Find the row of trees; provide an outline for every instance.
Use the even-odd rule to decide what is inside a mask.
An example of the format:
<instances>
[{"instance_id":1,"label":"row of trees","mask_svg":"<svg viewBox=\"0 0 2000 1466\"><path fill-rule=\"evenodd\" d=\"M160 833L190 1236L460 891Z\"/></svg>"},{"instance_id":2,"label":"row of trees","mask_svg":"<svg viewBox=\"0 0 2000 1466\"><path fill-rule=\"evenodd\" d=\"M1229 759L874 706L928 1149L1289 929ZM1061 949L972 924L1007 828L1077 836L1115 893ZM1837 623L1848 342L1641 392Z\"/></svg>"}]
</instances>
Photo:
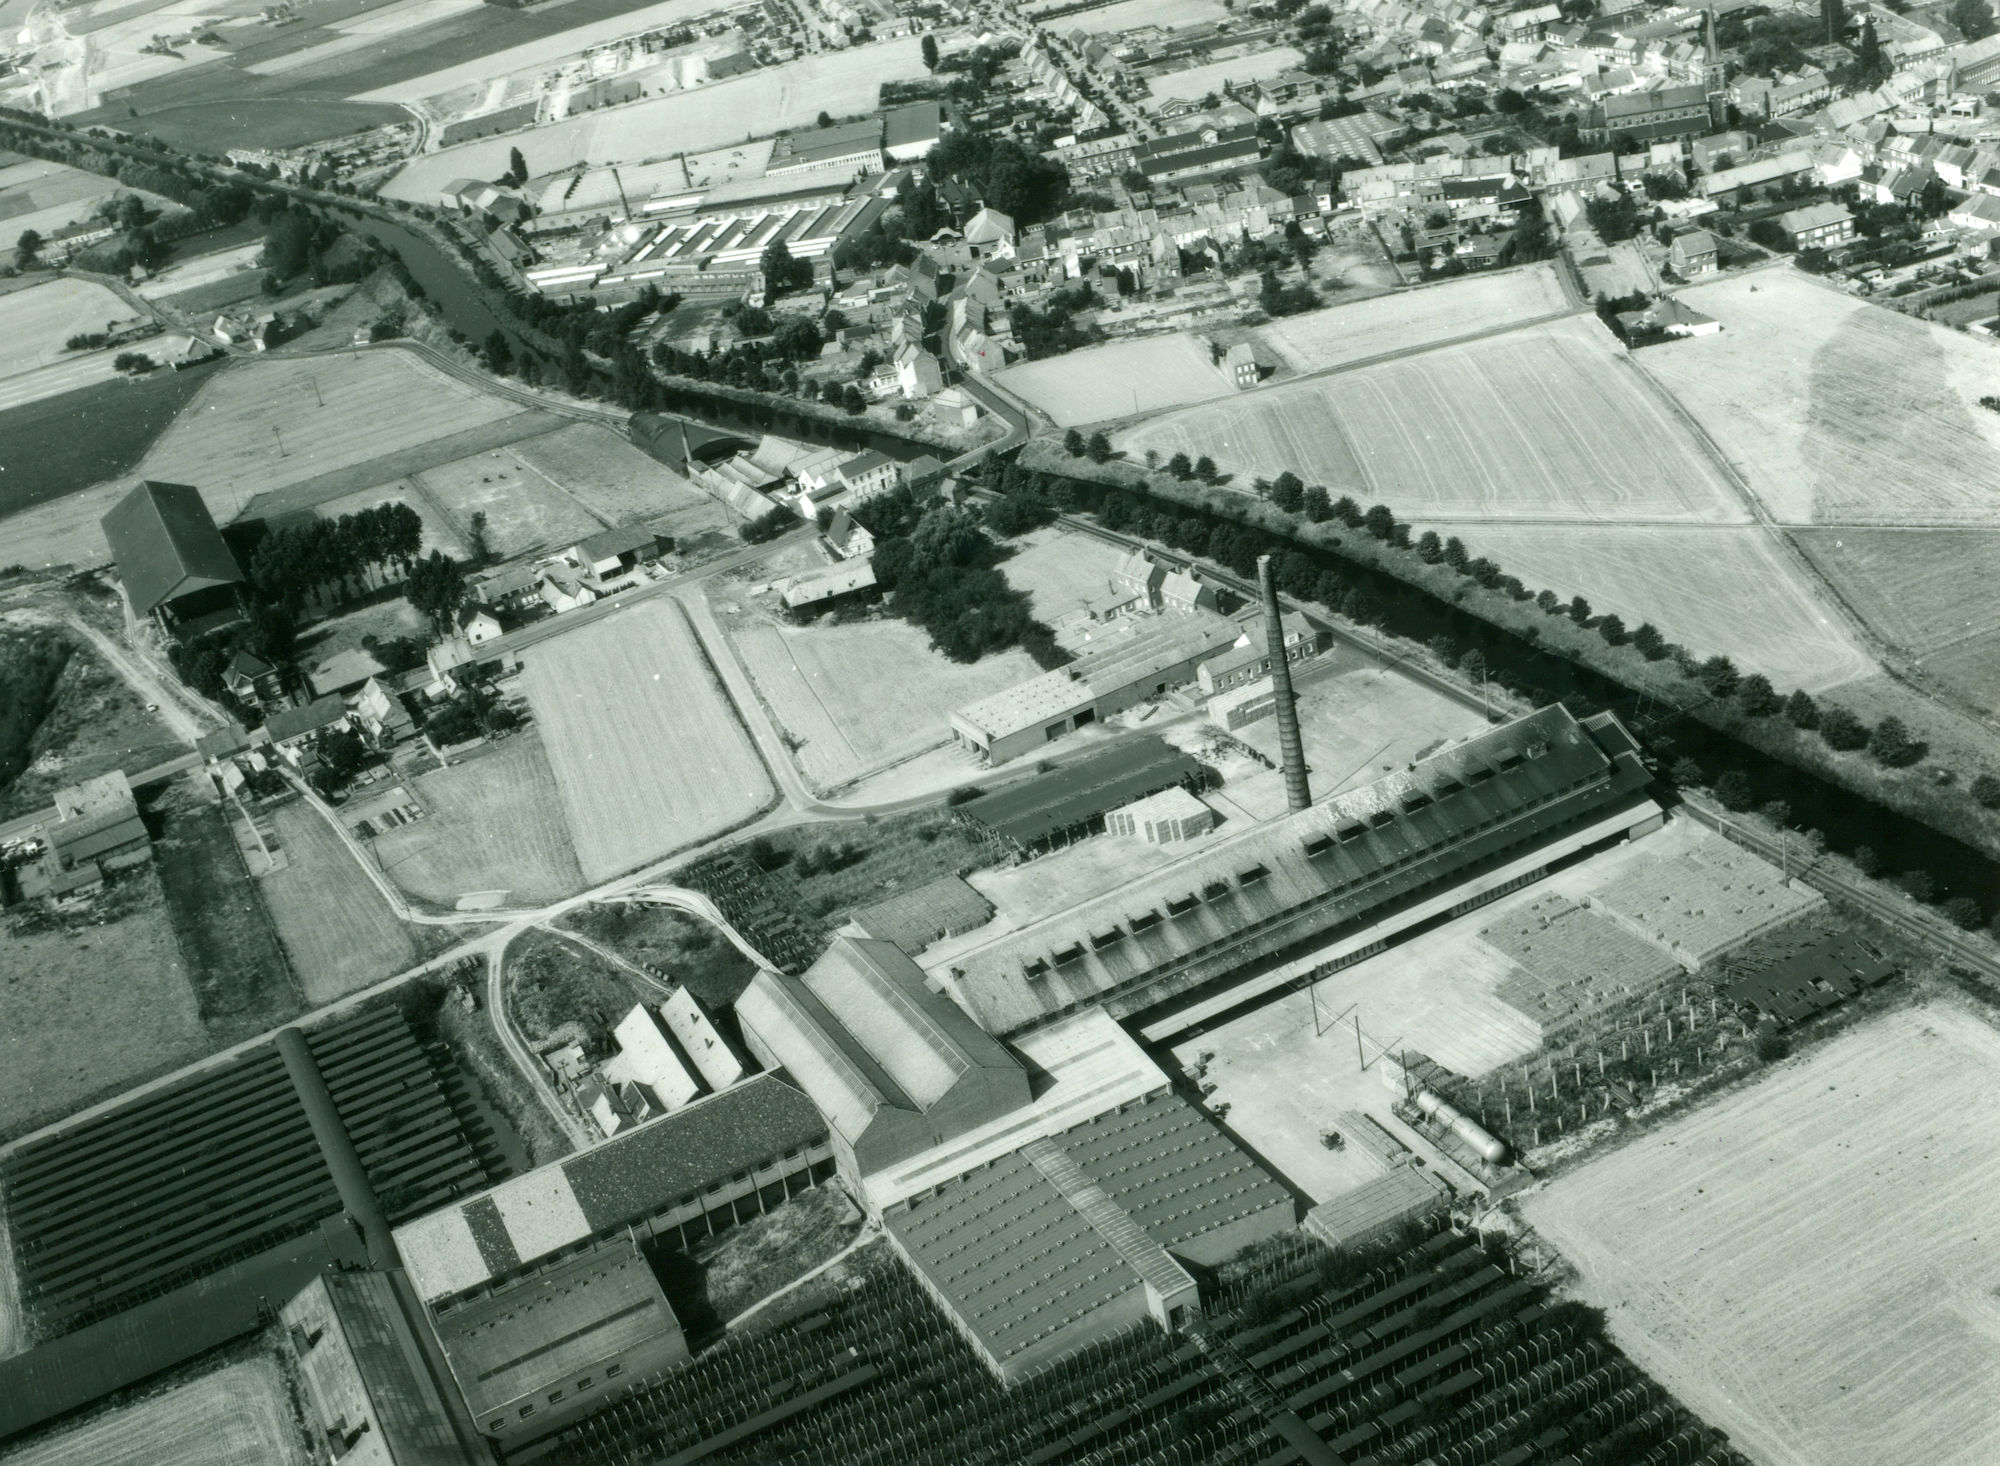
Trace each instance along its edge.
<instances>
[{"instance_id":1,"label":"row of trees","mask_svg":"<svg viewBox=\"0 0 2000 1466\"><path fill-rule=\"evenodd\" d=\"M423 543L423 523L417 512L404 502L390 502L332 519L311 518L295 525L275 527L260 540L250 566L252 582L267 599L288 605L296 616L310 593L328 591L344 597L366 590L371 575L378 576L393 563L407 575Z\"/></svg>"}]
</instances>

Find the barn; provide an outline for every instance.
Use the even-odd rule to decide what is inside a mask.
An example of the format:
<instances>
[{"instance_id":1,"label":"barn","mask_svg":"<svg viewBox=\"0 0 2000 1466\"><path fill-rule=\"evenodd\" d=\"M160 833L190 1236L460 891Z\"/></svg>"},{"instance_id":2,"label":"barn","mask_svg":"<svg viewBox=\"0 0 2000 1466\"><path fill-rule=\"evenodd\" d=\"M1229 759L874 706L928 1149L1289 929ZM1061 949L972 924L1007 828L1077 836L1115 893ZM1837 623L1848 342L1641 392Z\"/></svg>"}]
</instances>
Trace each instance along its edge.
<instances>
[{"instance_id":1,"label":"barn","mask_svg":"<svg viewBox=\"0 0 2000 1466\"><path fill-rule=\"evenodd\" d=\"M240 615L238 588L245 582L240 566L224 541L198 490L192 486L147 480L139 484L103 517L101 524L132 614L183 635L199 633Z\"/></svg>"}]
</instances>

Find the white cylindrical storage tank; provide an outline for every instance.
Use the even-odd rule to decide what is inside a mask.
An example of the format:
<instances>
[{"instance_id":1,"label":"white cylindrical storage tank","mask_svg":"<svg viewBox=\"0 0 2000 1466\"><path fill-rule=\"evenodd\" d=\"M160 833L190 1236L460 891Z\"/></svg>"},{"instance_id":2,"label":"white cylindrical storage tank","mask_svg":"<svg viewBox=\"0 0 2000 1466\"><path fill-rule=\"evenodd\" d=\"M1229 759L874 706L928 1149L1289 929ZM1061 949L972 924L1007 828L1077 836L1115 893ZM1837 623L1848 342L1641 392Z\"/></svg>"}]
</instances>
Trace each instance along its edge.
<instances>
[{"instance_id":1,"label":"white cylindrical storage tank","mask_svg":"<svg viewBox=\"0 0 2000 1466\"><path fill-rule=\"evenodd\" d=\"M1476 1122L1431 1090L1426 1089L1417 1094L1416 1105L1420 1111L1450 1130L1489 1163L1500 1164L1506 1157L1507 1145L1492 1135Z\"/></svg>"}]
</instances>

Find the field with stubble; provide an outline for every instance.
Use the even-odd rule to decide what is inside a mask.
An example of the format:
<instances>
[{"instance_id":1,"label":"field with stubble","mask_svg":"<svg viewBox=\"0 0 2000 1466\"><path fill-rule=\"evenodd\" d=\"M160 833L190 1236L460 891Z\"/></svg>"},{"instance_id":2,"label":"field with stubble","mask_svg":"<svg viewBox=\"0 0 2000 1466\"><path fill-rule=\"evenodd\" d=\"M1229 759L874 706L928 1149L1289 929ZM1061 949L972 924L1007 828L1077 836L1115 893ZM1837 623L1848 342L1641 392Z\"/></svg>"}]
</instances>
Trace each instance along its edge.
<instances>
[{"instance_id":1,"label":"field with stubble","mask_svg":"<svg viewBox=\"0 0 2000 1466\"><path fill-rule=\"evenodd\" d=\"M298 1433L285 1380L275 1359L259 1359L230 1365L132 1403L108 1409L87 1420L0 1455L6 1466L295 1466L311 1459Z\"/></svg>"},{"instance_id":2,"label":"field with stubble","mask_svg":"<svg viewBox=\"0 0 2000 1466\"><path fill-rule=\"evenodd\" d=\"M678 603L654 599L528 650L522 679L545 740L579 862L587 881L600 881L724 831L752 815L771 796L770 778Z\"/></svg>"},{"instance_id":3,"label":"field with stubble","mask_svg":"<svg viewBox=\"0 0 2000 1466\"><path fill-rule=\"evenodd\" d=\"M1573 319L1169 413L1115 436L1114 445L1136 460L1152 449L1163 462L1177 453L1211 456L1247 493L1252 476L1274 477L1287 470L1364 503L1383 502L1411 521L1490 518L1512 522L1747 522L1749 513L1685 428L1629 368L1595 320Z\"/></svg>"},{"instance_id":4,"label":"field with stubble","mask_svg":"<svg viewBox=\"0 0 2000 1466\"><path fill-rule=\"evenodd\" d=\"M408 930L326 820L305 802L299 800L274 811L273 822L288 859L286 868L260 878L265 900L309 1002L321 1005L397 972L414 960L415 948Z\"/></svg>"},{"instance_id":5,"label":"field with stubble","mask_svg":"<svg viewBox=\"0 0 2000 1466\"><path fill-rule=\"evenodd\" d=\"M2000 1281L1991 1240L2000 1233L2000 1155L1990 1141L2000 1117L2000 1033L1969 1010L1941 1001L1874 1019L1707 1108L1675 1121L1565 1175L1524 1202L1525 1217L1577 1267L1582 1300L1607 1310L1611 1336L1634 1360L1765 1466L1971 1466L1991 1461L2000 1425Z\"/></svg>"}]
</instances>

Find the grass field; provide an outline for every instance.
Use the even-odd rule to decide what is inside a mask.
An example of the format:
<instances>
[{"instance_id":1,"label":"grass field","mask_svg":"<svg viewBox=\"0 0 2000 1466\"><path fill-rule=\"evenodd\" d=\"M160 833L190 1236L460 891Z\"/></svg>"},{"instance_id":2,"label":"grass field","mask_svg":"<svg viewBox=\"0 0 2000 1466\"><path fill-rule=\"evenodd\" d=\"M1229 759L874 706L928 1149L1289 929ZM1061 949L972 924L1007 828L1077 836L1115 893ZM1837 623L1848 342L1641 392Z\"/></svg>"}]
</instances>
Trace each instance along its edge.
<instances>
[{"instance_id":1,"label":"grass field","mask_svg":"<svg viewBox=\"0 0 2000 1466\"><path fill-rule=\"evenodd\" d=\"M448 181L461 176L490 177L506 170L510 147L519 146L537 174L556 172L576 163L643 162L682 151L698 152L777 130L811 125L821 110L838 117L874 110L882 81L924 75L917 35L824 53L699 88L600 111L497 138L483 139L420 157L382 188L385 197L430 201Z\"/></svg>"},{"instance_id":2,"label":"grass field","mask_svg":"<svg viewBox=\"0 0 2000 1466\"><path fill-rule=\"evenodd\" d=\"M403 503L415 510L423 521L423 541L421 553L427 554L434 548L462 561L470 559L470 551L459 531L436 504L413 484L407 482L400 484L386 484L315 505L313 512L321 518L332 519L389 503Z\"/></svg>"},{"instance_id":3,"label":"grass field","mask_svg":"<svg viewBox=\"0 0 2000 1466\"><path fill-rule=\"evenodd\" d=\"M516 405L473 389L397 350L344 355L238 362L211 376L205 390L149 453L138 469L145 477L197 485L218 523L232 520L254 496L387 455L517 413Z\"/></svg>"},{"instance_id":4,"label":"grass field","mask_svg":"<svg viewBox=\"0 0 2000 1466\"><path fill-rule=\"evenodd\" d=\"M1113 441L1131 457L1207 454L1243 480L1289 471L1365 503L1381 501L1411 520L1502 517L1509 521L1646 519L1717 523L1748 519L1726 483L1677 421L1617 359L1608 338L1594 321L1573 320L1172 413L1119 434Z\"/></svg>"},{"instance_id":5,"label":"grass field","mask_svg":"<svg viewBox=\"0 0 2000 1466\"><path fill-rule=\"evenodd\" d=\"M1277 319L1257 329L1256 339L1296 371L1310 371L1351 363L1430 342L1450 340L1555 313L1566 308L1566 299L1551 264L1537 263L1516 269L1472 275L1438 284Z\"/></svg>"},{"instance_id":6,"label":"grass field","mask_svg":"<svg viewBox=\"0 0 2000 1466\"><path fill-rule=\"evenodd\" d=\"M1079 610L1088 599L1107 593L1121 556L1113 547L1091 537L1051 528L1037 531L1009 542L1014 552L1001 565L1011 586L1029 594L1035 618L1050 627Z\"/></svg>"},{"instance_id":7,"label":"grass field","mask_svg":"<svg viewBox=\"0 0 2000 1466\"><path fill-rule=\"evenodd\" d=\"M699 1334L703 1324L720 1325L835 1256L859 1236L864 1218L838 1184L820 1186L718 1236L703 1239L682 1257L697 1286L669 1296L677 1315L691 1332ZM667 1264L669 1274L679 1271Z\"/></svg>"},{"instance_id":8,"label":"grass field","mask_svg":"<svg viewBox=\"0 0 2000 1466\"><path fill-rule=\"evenodd\" d=\"M2000 1119L2000 1033L1947 1000L1858 1026L1738 1092L1586 1164L1524 1201L1525 1217L1579 1269L1578 1295L1607 1310L1612 1337L1634 1360L1766 1466L1969 1466L1990 1461L2000 1430L2000 1336L1991 1241L2000 1225L2000 1159L1989 1139Z\"/></svg>"},{"instance_id":9,"label":"grass field","mask_svg":"<svg viewBox=\"0 0 2000 1466\"><path fill-rule=\"evenodd\" d=\"M1460 536L1473 555L1487 555L1533 589L1550 588L1564 599L1582 593L1597 613L1617 613L1630 629L1648 620L1701 657L1725 653L1747 670L1761 671L1783 690L1799 687L1816 692L1875 670L1875 663L1808 575L1762 528L1582 527L1511 526L1424 521L1424 527Z\"/></svg>"},{"instance_id":10,"label":"grass field","mask_svg":"<svg viewBox=\"0 0 2000 1466\"><path fill-rule=\"evenodd\" d=\"M103 286L83 280L63 279L0 295L0 376L7 376L55 363L67 354L63 343L73 334L103 331L108 321L132 314L124 302Z\"/></svg>"},{"instance_id":11,"label":"grass field","mask_svg":"<svg viewBox=\"0 0 2000 1466\"><path fill-rule=\"evenodd\" d=\"M210 1047L167 915L157 875L150 870L131 873L99 899L105 923L26 933L0 926L0 1052L0 1133L13 1133L73 1111L93 1096L199 1056Z\"/></svg>"},{"instance_id":12,"label":"grass field","mask_svg":"<svg viewBox=\"0 0 2000 1466\"><path fill-rule=\"evenodd\" d=\"M1190 335L1175 333L1113 342L1007 368L994 379L1065 427L1109 420L1206 401L1234 393L1235 389L1211 362L1208 347Z\"/></svg>"},{"instance_id":13,"label":"grass field","mask_svg":"<svg viewBox=\"0 0 2000 1466\"><path fill-rule=\"evenodd\" d=\"M1927 656L1923 661L1923 668L1932 677L1991 713L2000 713L2000 632L1986 632Z\"/></svg>"},{"instance_id":14,"label":"grass field","mask_svg":"<svg viewBox=\"0 0 2000 1466\"><path fill-rule=\"evenodd\" d=\"M285 1377L274 1357L238 1363L100 1413L81 1424L66 1427L0 1456L7 1466L302 1466L311 1458L298 1430Z\"/></svg>"},{"instance_id":15,"label":"grass field","mask_svg":"<svg viewBox=\"0 0 2000 1466\"><path fill-rule=\"evenodd\" d=\"M180 207L158 196L134 189L121 189L114 179L37 158L21 158L0 169L0 251L10 258L21 234L31 229L47 237L74 222L89 218L100 201L119 193L136 193L152 207L176 211Z\"/></svg>"},{"instance_id":16,"label":"grass field","mask_svg":"<svg viewBox=\"0 0 2000 1466\"><path fill-rule=\"evenodd\" d=\"M398 972L413 963L416 950L409 933L328 822L301 800L274 811L273 823L289 862L286 868L264 877L260 883L279 936L289 953L309 1005L318 1006Z\"/></svg>"},{"instance_id":17,"label":"grass field","mask_svg":"<svg viewBox=\"0 0 2000 1466\"><path fill-rule=\"evenodd\" d=\"M415 482L444 513L462 538L469 533L472 515L482 512L487 516L488 534L495 553L505 558L543 547L558 547L603 528L603 522L505 449L493 449L415 474Z\"/></svg>"},{"instance_id":18,"label":"grass field","mask_svg":"<svg viewBox=\"0 0 2000 1466\"><path fill-rule=\"evenodd\" d=\"M1672 391L1718 443L1780 522L1823 525L2000 524L2000 416L1977 407L1977 398L1995 391L1994 357L1990 344L1857 300L1786 269L1683 290L1684 302L1722 321L1720 334L1641 353L1634 359Z\"/></svg>"},{"instance_id":19,"label":"grass field","mask_svg":"<svg viewBox=\"0 0 2000 1466\"><path fill-rule=\"evenodd\" d=\"M245 868L232 831L220 808L194 793L188 783L176 783L156 803L162 829L153 847L168 910L203 1022L213 1042L229 1043L263 1032L297 1015L301 1002L260 889Z\"/></svg>"},{"instance_id":20,"label":"grass field","mask_svg":"<svg viewBox=\"0 0 2000 1466\"><path fill-rule=\"evenodd\" d=\"M596 882L720 833L752 815L772 794L768 774L678 604L654 599L528 650L522 680L544 734L583 876Z\"/></svg>"},{"instance_id":21,"label":"grass field","mask_svg":"<svg viewBox=\"0 0 2000 1466\"><path fill-rule=\"evenodd\" d=\"M158 371L141 379L104 382L0 412L0 520L122 474L133 468L205 383L217 374L213 367L176 372ZM48 526L63 518L60 511L29 525L8 524L0 562L44 563L50 554L37 555ZM72 543L66 538L47 542L52 548Z\"/></svg>"},{"instance_id":22,"label":"grass field","mask_svg":"<svg viewBox=\"0 0 2000 1466\"><path fill-rule=\"evenodd\" d=\"M789 629L758 619L731 632L738 653L781 727L801 741L794 752L808 778L826 788L948 740L950 710L1038 675L1040 669L1027 653L1014 649L966 665L953 662L931 649L924 631L898 619Z\"/></svg>"},{"instance_id":23,"label":"grass field","mask_svg":"<svg viewBox=\"0 0 2000 1466\"><path fill-rule=\"evenodd\" d=\"M430 812L427 817L376 837L371 845L383 869L404 891L447 908L468 892L504 890L519 904L549 902L573 893L584 886L541 735L532 729L478 752L454 766L419 776L414 789Z\"/></svg>"},{"instance_id":24,"label":"grass field","mask_svg":"<svg viewBox=\"0 0 2000 1466\"><path fill-rule=\"evenodd\" d=\"M1904 529L1795 530L1793 539L1868 625L1889 644L1914 657L2000 628L2000 603L1993 590L2000 577L2000 530Z\"/></svg>"},{"instance_id":25,"label":"grass field","mask_svg":"<svg viewBox=\"0 0 2000 1466\"><path fill-rule=\"evenodd\" d=\"M616 525L638 520L665 520L675 538L688 538L730 526L727 509L605 426L580 422L517 445L510 450L517 459L564 490L605 522Z\"/></svg>"},{"instance_id":26,"label":"grass field","mask_svg":"<svg viewBox=\"0 0 2000 1466\"><path fill-rule=\"evenodd\" d=\"M69 643L70 653L24 751L28 766L10 783L0 786L0 817L47 808L56 790L122 767L135 772L180 755L187 750L84 639L51 628L43 633ZM0 681L0 693L11 699L17 690ZM0 634L11 641L11 626ZM0 667L10 660L0 652Z\"/></svg>"}]
</instances>

